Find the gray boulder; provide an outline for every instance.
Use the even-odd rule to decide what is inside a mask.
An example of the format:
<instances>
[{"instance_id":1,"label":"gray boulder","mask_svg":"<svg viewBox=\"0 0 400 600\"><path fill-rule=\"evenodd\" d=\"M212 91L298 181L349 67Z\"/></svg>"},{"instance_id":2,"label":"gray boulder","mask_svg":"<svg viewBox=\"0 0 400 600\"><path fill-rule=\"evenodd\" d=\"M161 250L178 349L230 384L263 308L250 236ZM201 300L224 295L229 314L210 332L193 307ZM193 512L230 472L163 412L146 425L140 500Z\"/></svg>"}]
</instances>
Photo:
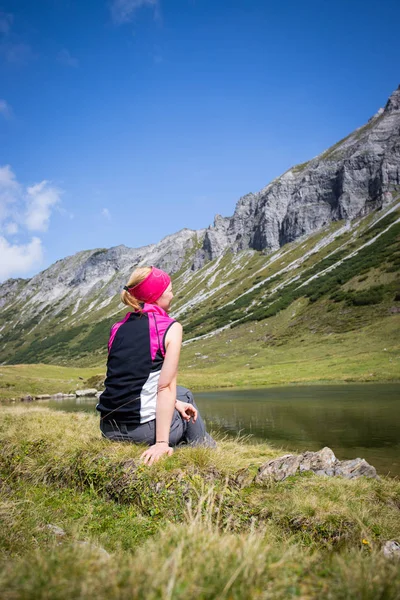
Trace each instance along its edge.
<instances>
[{"instance_id":1,"label":"gray boulder","mask_svg":"<svg viewBox=\"0 0 400 600\"><path fill-rule=\"evenodd\" d=\"M299 455L289 454L270 461L259 467L258 473L255 478L256 483L264 483L270 481L281 481L292 475L302 472L313 472L318 475L335 476L341 476L348 479L353 479L363 476L373 478L377 478L376 470L363 459L358 458L353 460L339 461L330 448L326 447L317 452L305 452Z\"/></svg>"},{"instance_id":2,"label":"gray boulder","mask_svg":"<svg viewBox=\"0 0 400 600\"><path fill-rule=\"evenodd\" d=\"M343 476L348 479L359 478L357 477L364 476L372 478L377 478L376 469L371 465L364 460L365 459L357 458L356 459L343 461L338 461L335 470L335 475Z\"/></svg>"}]
</instances>

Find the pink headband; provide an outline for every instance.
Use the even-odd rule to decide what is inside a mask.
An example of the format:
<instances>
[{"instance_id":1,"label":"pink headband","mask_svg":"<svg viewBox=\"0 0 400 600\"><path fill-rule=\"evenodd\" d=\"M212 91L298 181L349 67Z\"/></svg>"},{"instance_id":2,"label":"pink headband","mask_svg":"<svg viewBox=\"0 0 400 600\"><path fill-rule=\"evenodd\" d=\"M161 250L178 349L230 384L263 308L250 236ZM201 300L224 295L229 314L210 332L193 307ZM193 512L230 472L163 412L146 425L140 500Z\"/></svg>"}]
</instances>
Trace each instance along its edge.
<instances>
[{"instance_id":1,"label":"pink headband","mask_svg":"<svg viewBox=\"0 0 400 600\"><path fill-rule=\"evenodd\" d=\"M152 265L150 274L142 282L135 286L129 288L124 286L125 291L126 290L138 300L153 304L164 292L170 283L171 281L170 276L165 272L153 266Z\"/></svg>"}]
</instances>

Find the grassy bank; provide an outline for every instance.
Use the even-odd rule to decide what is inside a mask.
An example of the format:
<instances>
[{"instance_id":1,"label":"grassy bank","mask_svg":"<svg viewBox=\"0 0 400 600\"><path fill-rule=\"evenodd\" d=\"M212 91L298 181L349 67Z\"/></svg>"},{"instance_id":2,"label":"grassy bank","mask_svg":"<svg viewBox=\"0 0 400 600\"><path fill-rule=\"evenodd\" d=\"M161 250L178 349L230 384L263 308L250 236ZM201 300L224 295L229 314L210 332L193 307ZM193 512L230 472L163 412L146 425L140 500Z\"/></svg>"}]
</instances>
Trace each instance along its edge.
<instances>
[{"instance_id":1,"label":"grassy bank","mask_svg":"<svg viewBox=\"0 0 400 600\"><path fill-rule=\"evenodd\" d=\"M86 386L91 377L101 372L101 367L90 368L68 367L58 366L43 364L31 364L25 365L0 366L0 399L13 398L19 398L27 394L34 395L45 394L66 393L73 392L77 389L81 389Z\"/></svg>"},{"instance_id":2,"label":"grassy bank","mask_svg":"<svg viewBox=\"0 0 400 600\"><path fill-rule=\"evenodd\" d=\"M304 474L293 477L283 482L256 486L252 479L260 464L283 453L264 444L248 445L245 440L219 440L219 449L181 448L174 455L150 468L139 463L140 447L106 442L100 438L97 419L93 415L56 413L40 408L3 407L0 416L0 535L1 595L3 599L127 598L190 598L333 598L394 599L400 596L400 575L397 563L382 557L381 548L386 539L400 539L400 483L392 479L350 481ZM66 535L58 536L48 524L60 526Z\"/></svg>"}]
</instances>

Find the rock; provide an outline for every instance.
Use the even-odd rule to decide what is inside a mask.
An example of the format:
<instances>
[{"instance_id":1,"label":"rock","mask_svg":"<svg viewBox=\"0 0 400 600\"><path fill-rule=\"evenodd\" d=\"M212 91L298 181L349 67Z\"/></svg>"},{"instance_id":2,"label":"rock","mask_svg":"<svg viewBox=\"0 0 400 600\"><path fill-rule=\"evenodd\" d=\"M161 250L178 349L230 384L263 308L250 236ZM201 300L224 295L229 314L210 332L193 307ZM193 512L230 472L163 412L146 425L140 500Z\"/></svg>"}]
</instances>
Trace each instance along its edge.
<instances>
[{"instance_id":1,"label":"rock","mask_svg":"<svg viewBox=\"0 0 400 600\"><path fill-rule=\"evenodd\" d=\"M20 398L20 401L23 402L31 402L35 399L30 395L26 395L26 396Z\"/></svg>"},{"instance_id":2,"label":"rock","mask_svg":"<svg viewBox=\"0 0 400 600\"><path fill-rule=\"evenodd\" d=\"M60 537L62 537L66 535L66 533L63 529L58 526L51 524L47 524L45 527L57 536Z\"/></svg>"},{"instance_id":3,"label":"rock","mask_svg":"<svg viewBox=\"0 0 400 600\"><path fill-rule=\"evenodd\" d=\"M400 545L397 541L393 540L389 540L383 545L382 550L383 553L386 558L394 558L400 560Z\"/></svg>"},{"instance_id":4,"label":"rock","mask_svg":"<svg viewBox=\"0 0 400 600\"><path fill-rule=\"evenodd\" d=\"M340 476L350 479L357 478L363 476L373 478L377 478L376 470L363 459L358 458L353 460L339 461L330 448L326 447L317 452L305 452L299 455L288 454L270 461L259 467L258 473L255 478L255 483L262 483L270 481L281 481L296 473L310 471L318 475L335 476Z\"/></svg>"},{"instance_id":5,"label":"rock","mask_svg":"<svg viewBox=\"0 0 400 600\"><path fill-rule=\"evenodd\" d=\"M78 397L92 396L96 396L97 392L98 391L94 388L90 388L88 389L80 390L76 390L75 395Z\"/></svg>"},{"instance_id":6,"label":"rock","mask_svg":"<svg viewBox=\"0 0 400 600\"><path fill-rule=\"evenodd\" d=\"M299 467L300 472L307 471L312 471L319 475L324 475L333 476L335 473L335 468L337 460L332 450L326 446L323 449L317 452L306 452L301 455L302 458Z\"/></svg>"},{"instance_id":7,"label":"rock","mask_svg":"<svg viewBox=\"0 0 400 600\"><path fill-rule=\"evenodd\" d=\"M108 559L110 555L105 549L101 547L86 541L79 541L75 543L76 546L87 549L91 551L100 555L100 557Z\"/></svg>"},{"instance_id":8,"label":"rock","mask_svg":"<svg viewBox=\"0 0 400 600\"><path fill-rule=\"evenodd\" d=\"M400 120L400 86L390 97L385 108L381 110L364 125L336 144L308 162L292 168L255 194L251 193L239 199L232 217L223 217L216 215L214 224L206 230L202 246L196 253L192 268L196 271L208 261L221 256L228 248L235 252L246 249L276 251L284 244L321 229L332 222L345 219L350 223L354 219L386 206L392 201L392 192L397 190L399 174L400 146L399 142Z\"/></svg>"},{"instance_id":9,"label":"rock","mask_svg":"<svg viewBox=\"0 0 400 600\"><path fill-rule=\"evenodd\" d=\"M35 400L43 400L47 399L46 400L51 398L52 397L48 394L40 394L42 395L37 395L35 396Z\"/></svg>"},{"instance_id":10,"label":"rock","mask_svg":"<svg viewBox=\"0 0 400 600\"><path fill-rule=\"evenodd\" d=\"M299 469L301 459L301 455L294 455L288 454L274 460L272 460L265 464L259 467L258 473L255 478L255 483L262 483L269 480L280 481L296 473Z\"/></svg>"},{"instance_id":11,"label":"rock","mask_svg":"<svg viewBox=\"0 0 400 600\"><path fill-rule=\"evenodd\" d=\"M254 479L254 476L253 476L248 468L241 468L235 475L233 479L233 483L237 485L240 489L251 485Z\"/></svg>"},{"instance_id":12,"label":"rock","mask_svg":"<svg viewBox=\"0 0 400 600\"><path fill-rule=\"evenodd\" d=\"M339 461L335 469L335 475L339 475L349 479L357 478L361 476L372 478L377 478L376 469L371 465L363 459L357 458L356 459L344 461Z\"/></svg>"},{"instance_id":13,"label":"rock","mask_svg":"<svg viewBox=\"0 0 400 600\"><path fill-rule=\"evenodd\" d=\"M75 393L71 394L68 394L60 392L61 393L58 393L54 394L50 397L57 400L58 399L71 398L76 398Z\"/></svg>"}]
</instances>

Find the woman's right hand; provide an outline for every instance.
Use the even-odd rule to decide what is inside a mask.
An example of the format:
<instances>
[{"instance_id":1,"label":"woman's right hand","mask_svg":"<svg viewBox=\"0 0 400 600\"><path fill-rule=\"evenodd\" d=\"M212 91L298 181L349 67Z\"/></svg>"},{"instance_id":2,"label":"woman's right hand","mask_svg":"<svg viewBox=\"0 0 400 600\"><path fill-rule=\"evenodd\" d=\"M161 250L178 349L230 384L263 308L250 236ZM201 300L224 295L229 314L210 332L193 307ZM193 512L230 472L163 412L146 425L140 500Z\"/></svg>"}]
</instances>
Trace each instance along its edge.
<instances>
[{"instance_id":1,"label":"woman's right hand","mask_svg":"<svg viewBox=\"0 0 400 600\"><path fill-rule=\"evenodd\" d=\"M151 446L145 451L144 451L140 457L143 460L144 464L151 465L159 460L163 456L171 456L173 453L173 448L169 446L167 442L157 443Z\"/></svg>"}]
</instances>

